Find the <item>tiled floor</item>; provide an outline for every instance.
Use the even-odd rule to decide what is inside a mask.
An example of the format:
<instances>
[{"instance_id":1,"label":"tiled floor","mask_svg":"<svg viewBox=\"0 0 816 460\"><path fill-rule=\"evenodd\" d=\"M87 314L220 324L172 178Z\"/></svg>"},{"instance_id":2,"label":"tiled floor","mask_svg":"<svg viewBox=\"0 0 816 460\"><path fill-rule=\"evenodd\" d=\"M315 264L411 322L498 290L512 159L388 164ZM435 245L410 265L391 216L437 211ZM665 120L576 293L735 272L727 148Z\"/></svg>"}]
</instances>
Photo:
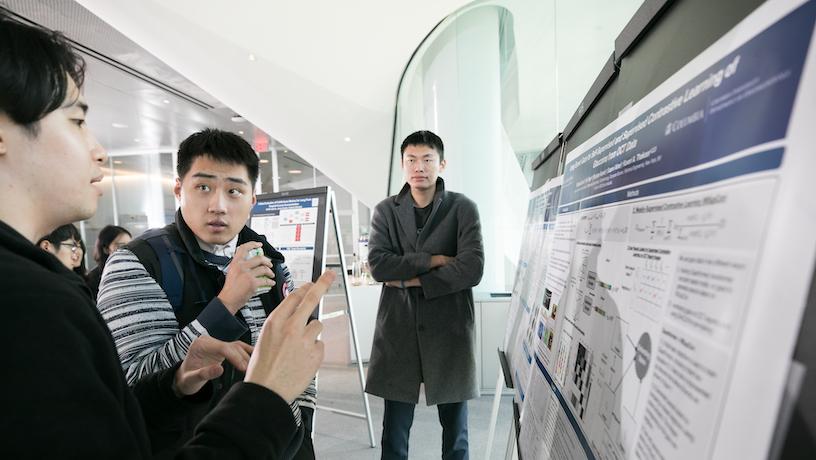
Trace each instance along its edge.
<instances>
[{"instance_id":1,"label":"tiled floor","mask_svg":"<svg viewBox=\"0 0 816 460\"><path fill-rule=\"evenodd\" d=\"M323 460L374 460L380 458L380 443L383 402L380 398L369 396L375 439L378 447L371 449L365 420L337 414L323 410L317 410L315 432L315 446L317 458ZM363 413L363 404L356 367L328 366L321 368L318 385L318 404L348 411ZM410 458L420 460L441 458L441 428L438 421L436 407L427 407L421 399L416 409L414 422L411 433ZM470 459L475 460L484 460L488 434L493 395L485 395L469 402L469 425ZM511 396L502 396L490 460L503 460L512 417Z\"/></svg>"}]
</instances>

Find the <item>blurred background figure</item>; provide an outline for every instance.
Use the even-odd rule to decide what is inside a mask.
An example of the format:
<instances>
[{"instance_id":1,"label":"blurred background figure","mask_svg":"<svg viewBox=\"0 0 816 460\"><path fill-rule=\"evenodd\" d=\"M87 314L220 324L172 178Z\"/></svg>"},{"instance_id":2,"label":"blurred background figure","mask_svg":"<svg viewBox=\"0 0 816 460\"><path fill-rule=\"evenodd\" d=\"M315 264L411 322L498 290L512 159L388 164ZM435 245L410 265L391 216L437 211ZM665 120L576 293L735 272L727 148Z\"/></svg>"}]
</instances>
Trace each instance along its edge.
<instances>
[{"instance_id":1,"label":"blurred background figure","mask_svg":"<svg viewBox=\"0 0 816 460\"><path fill-rule=\"evenodd\" d=\"M113 252L129 243L132 239L131 233L126 229L120 226L112 225L107 225L100 231L94 248L93 257L97 264L95 268L88 273L87 280L88 285L91 290L93 298L96 299L103 269L108 258Z\"/></svg>"},{"instance_id":2,"label":"blurred background figure","mask_svg":"<svg viewBox=\"0 0 816 460\"><path fill-rule=\"evenodd\" d=\"M58 259L70 270L85 278L85 266L84 261L85 247L78 230L73 224L68 224L59 227L39 240L37 244L40 248L54 255Z\"/></svg>"}]
</instances>

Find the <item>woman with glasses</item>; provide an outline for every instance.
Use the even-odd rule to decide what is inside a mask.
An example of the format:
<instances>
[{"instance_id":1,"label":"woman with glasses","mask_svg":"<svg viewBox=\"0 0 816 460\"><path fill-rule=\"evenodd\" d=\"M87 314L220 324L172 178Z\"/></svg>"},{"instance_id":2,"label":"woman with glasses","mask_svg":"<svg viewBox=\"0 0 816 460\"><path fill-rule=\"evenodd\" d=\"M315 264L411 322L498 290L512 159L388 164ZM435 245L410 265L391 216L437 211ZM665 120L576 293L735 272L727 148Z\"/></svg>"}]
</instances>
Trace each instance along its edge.
<instances>
[{"instance_id":1,"label":"woman with glasses","mask_svg":"<svg viewBox=\"0 0 816 460\"><path fill-rule=\"evenodd\" d=\"M54 255L58 259L70 270L75 272L84 278L85 274L84 266L84 245L78 230L73 224L68 224L59 227L39 240L37 244L40 248Z\"/></svg>"},{"instance_id":2,"label":"woman with glasses","mask_svg":"<svg viewBox=\"0 0 816 460\"><path fill-rule=\"evenodd\" d=\"M114 225L107 225L99 232L95 246L93 256L97 266L87 274L87 283L92 293L94 300L97 297L103 269L108 258L113 252L129 243L132 238L131 233L123 227Z\"/></svg>"}]
</instances>

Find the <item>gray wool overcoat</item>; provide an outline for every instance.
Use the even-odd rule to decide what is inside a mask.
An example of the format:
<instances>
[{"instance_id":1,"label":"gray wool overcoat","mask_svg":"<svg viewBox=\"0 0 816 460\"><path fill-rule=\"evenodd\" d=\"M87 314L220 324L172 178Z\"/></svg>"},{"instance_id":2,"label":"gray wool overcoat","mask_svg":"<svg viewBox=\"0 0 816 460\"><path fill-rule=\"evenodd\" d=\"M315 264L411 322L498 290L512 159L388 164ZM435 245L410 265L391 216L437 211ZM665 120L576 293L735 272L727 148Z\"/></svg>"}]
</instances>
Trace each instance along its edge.
<instances>
[{"instance_id":1,"label":"gray wool overcoat","mask_svg":"<svg viewBox=\"0 0 816 460\"><path fill-rule=\"evenodd\" d=\"M424 382L427 405L458 402L478 397L474 343L474 302L471 288L479 283L483 273L484 255L478 211L475 203L462 194L446 191L441 177L437 182L432 211L422 232L418 235L414 210L414 202L407 184L398 195L387 198L378 204L373 213L369 243L369 262L373 278L381 282L407 280L419 276L422 287L403 288L383 286L379 304L365 392L390 400L418 403L420 384ZM454 257L453 261L442 267L430 269L431 256L439 254Z\"/></svg>"}]
</instances>

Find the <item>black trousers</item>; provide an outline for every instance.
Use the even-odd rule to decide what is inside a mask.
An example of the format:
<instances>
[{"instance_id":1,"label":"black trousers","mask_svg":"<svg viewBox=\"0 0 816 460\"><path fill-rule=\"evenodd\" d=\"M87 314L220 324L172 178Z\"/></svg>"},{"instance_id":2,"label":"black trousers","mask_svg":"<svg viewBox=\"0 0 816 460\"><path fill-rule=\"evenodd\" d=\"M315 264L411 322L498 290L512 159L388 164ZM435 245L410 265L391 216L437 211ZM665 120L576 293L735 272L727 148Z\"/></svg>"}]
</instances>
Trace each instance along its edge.
<instances>
[{"instance_id":1,"label":"black trousers","mask_svg":"<svg viewBox=\"0 0 816 460\"><path fill-rule=\"evenodd\" d=\"M408 460L409 437L414 415L415 404L395 401L385 400L385 410L383 422L382 447L382 460ZM467 401L462 402L437 405L439 420L443 430L442 460L469 460L468 452L467 407Z\"/></svg>"}]
</instances>

